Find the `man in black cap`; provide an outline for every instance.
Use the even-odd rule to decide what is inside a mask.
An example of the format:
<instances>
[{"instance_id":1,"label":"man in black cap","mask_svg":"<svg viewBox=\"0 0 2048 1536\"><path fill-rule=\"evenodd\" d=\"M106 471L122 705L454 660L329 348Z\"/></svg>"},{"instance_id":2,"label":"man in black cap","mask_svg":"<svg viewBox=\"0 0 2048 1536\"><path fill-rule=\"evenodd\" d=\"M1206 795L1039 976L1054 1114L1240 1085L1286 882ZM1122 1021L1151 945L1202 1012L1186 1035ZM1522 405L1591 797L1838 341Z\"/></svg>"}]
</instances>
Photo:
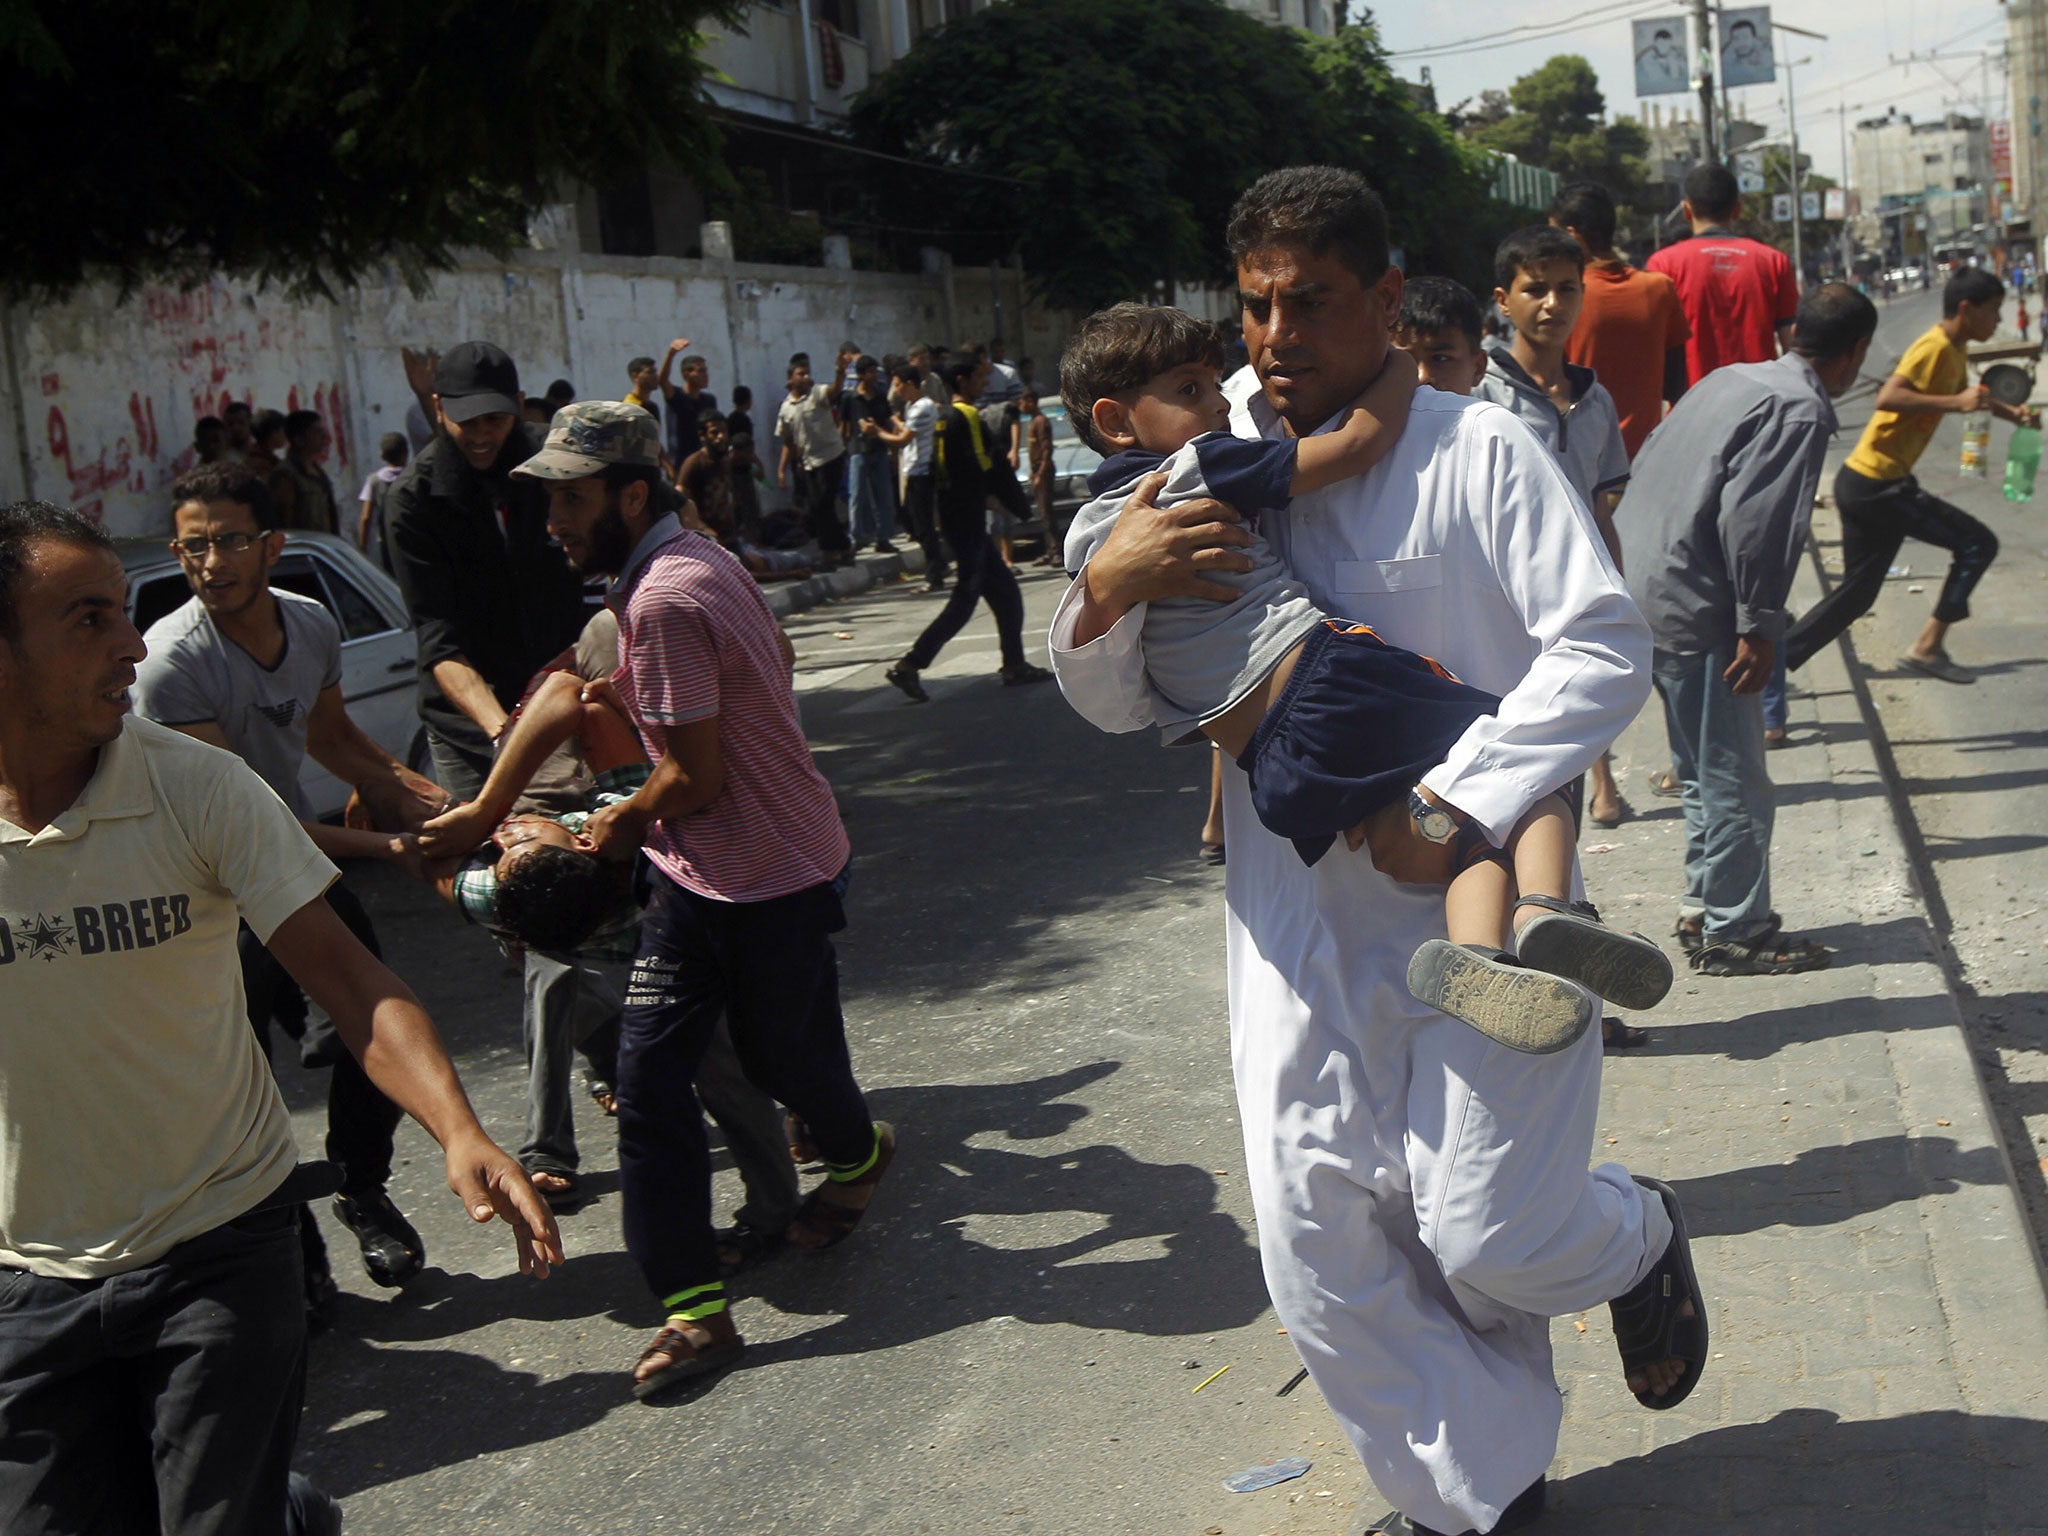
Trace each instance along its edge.
<instances>
[{"instance_id":1,"label":"man in black cap","mask_svg":"<svg viewBox=\"0 0 2048 1536\"><path fill-rule=\"evenodd\" d=\"M387 494L393 569L417 627L420 706L438 782L459 798L474 799L491 767L492 747L532 675L574 642L587 615L583 584L546 533L547 500L530 480L512 478L511 471L538 450L544 433L521 420L523 398L512 358L488 342L464 342L439 358L434 375L435 437Z\"/></svg>"},{"instance_id":2,"label":"man in black cap","mask_svg":"<svg viewBox=\"0 0 2048 1536\"><path fill-rule=\"evenodd\" d=\"M590 612L583 583L547 532L548 500L542 483L510 473L540 449L547 429L521 420L524 399L513 360L494 344L467 341L437 359L429 402L436 429L433 439L387 494L393 569L417 627L419 698L437 782L459 800L476 800L492 765L495 743L532 677L575 643ZM530 1050L576 1022L589 982L579 968L529 949L523 959L523 1037ZM560 793L566 809L577 808L589 785L574 783L571 766L556 754L528 790L539 804ZM521 1158L539 1168L530 1145Z\"/></svg>"}]
</instances>

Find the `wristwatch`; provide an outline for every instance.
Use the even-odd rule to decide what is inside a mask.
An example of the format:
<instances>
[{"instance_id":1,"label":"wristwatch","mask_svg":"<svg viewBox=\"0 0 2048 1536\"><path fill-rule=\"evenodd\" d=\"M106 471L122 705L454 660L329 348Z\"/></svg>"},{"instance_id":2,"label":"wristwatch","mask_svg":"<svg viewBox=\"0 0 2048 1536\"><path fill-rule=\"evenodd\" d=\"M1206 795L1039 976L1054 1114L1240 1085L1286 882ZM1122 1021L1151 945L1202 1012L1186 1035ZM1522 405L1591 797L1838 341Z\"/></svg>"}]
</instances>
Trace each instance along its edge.
<instances>
[{"instance_id":1,"label":"wristwatch","mask_svg":"<svg viewBox=\"0 0 2048 1536\"><path fill-rule=\"evenodd\" d=\"M1408 797L1408 808L1419 832L1426 840L1439 845L1449 843L1458 833L1460 824L1453 812L1424 798L1417 788L1411 788Z\"/></svg>"}]
</instances>

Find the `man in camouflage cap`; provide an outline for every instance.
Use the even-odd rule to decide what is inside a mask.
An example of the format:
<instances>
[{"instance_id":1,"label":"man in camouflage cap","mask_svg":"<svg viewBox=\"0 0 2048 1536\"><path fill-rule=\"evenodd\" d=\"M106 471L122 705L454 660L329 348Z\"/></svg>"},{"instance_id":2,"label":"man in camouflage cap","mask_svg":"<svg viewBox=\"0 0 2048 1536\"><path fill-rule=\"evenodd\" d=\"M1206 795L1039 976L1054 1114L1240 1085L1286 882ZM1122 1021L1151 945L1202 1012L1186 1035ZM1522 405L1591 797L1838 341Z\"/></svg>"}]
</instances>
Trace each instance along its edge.
<instances>
[{"instance_id":1,"label":"man in camouflage cap","mask_svg":"<svg viewBox=\"0 0 2048 1536\"><path fill-rule=\"evenodd\" d=\"M659 427L653 415L639 405L611 401L587 401L568 404L555 413L541 451L515 472L546 480L570 480L602 475L610 466L635 466L658 469L660 462Z\"/></svg>"},{"instance_id":2,"label":"man in camouflage cap","mask_svg":"<svg viewBox=\"0 0 2048 1536\"><path fill-rule=\"evenodd\" d=\"M619 694L656 767L632 798L595 812L584 827L599 855L628 860L645 847L651 887L622 1019L618 1074L621 1179L627 1247L665 1309L666 1321L633 1370L633 1392L643 1399L733 1362L744 1348L725 1299L718 1242L711 1226L711 1164L693 1079L721 1015L750 1077L804 1122L829 1173L800 1206L786 1237L803 1248L828 1248L852 1233L895 1152L894 1131L870 1118L850 1065L831 934L841 929L850 847L831 790L813 761L797 717L787 645L754 580L734 556L663 509L657 426L648 412L616 402L581 402L558 412L542 450L516 471L548 484L549 528L579 571L616 577L609 603L620 618Z\"/></svg>"}]
</instances>

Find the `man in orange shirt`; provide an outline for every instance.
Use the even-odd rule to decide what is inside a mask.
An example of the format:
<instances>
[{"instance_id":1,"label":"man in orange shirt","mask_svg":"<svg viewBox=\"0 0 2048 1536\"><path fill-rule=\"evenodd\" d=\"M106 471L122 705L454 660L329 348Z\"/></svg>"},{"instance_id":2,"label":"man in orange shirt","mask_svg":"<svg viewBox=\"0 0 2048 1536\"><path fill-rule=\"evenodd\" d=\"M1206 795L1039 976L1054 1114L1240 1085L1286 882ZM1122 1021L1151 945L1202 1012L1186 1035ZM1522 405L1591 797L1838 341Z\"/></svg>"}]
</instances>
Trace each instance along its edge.
<instances>
[{"instance_id":1,"label":"man in orange shirt","mask_svg":"<svg viewBox=\"0 0 2048 1536\"><path fill-rule=\"evenodd\" d=\"M1631 461L1663 416L1665 402L1676 402L1688 385L1686 346L1692 332L1674 282L1668 276L1631 267L1613 248L1616 208L1608 190L1590 181L1567 182L1547 210L1550 223L1571 233L1587 251L1583 308L1564 350L1567 361L1592 369L1615 400L1626 450Z\"/></svg>"}]
</instances>

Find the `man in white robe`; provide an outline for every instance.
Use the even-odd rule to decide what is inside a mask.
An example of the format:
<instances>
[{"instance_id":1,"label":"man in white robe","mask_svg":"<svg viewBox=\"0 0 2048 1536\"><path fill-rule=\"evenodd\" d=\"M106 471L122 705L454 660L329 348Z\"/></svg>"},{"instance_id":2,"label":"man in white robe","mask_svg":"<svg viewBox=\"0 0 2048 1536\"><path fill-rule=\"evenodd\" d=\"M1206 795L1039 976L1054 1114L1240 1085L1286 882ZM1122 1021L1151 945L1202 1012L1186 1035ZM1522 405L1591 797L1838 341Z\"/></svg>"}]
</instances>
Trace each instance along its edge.
<instances>
[{"instance_id":1,"label":"man in white robe","mask_svg":"<svg viewBox=\"0 0 2048 1536\"><path fill-rule=\"evenodd\" d=\"M1616 1299L1661 1271L1675 1245L1670 1214L1614 1164L1588 1171L1599 1093L1599 1032L1552 1056L1520 1055L1414 1000L1404 983L1409 957L1424 939L1443 936L1448 856L1401 810L1353 833L1370 857L1338 852L1311 867L1256 819L1242 771L1225 763L1226 929L1234 1069L1266 1278L1281 1320L1375 1482L1416 1532L1510 1531L1538 1513L1561 1418L1547 1320ZM1477 722L1421 788L1499 843L1537 799L1580 775L1636 715L1650 691L1650 636L1584 508L1537 439L1500 407L1423 389L1397 445L1366 475L1261 515L1261 530L1328 613L1369 624L1389 643L1426 654L1503 700L1499 714ZM1355 176L1300 167L1264 178L1241 201L1231 227L1252 366L1229 380L1233 432L1248 437L1324 431L1382 367L1402 279L1385 259L1384 211ZM1083 716L1106 730L1139 730L1153 721L1138 642L1145 599L1220 589L1201 573L1245 568L1233 514L1210 501L1157 510L1142 489L1054 615L1050 647L1063 691ZM1670 1358L1627 1373L1637 1394L1677 1391L1683 1367Z\"/></svg>"}]
</instances>

